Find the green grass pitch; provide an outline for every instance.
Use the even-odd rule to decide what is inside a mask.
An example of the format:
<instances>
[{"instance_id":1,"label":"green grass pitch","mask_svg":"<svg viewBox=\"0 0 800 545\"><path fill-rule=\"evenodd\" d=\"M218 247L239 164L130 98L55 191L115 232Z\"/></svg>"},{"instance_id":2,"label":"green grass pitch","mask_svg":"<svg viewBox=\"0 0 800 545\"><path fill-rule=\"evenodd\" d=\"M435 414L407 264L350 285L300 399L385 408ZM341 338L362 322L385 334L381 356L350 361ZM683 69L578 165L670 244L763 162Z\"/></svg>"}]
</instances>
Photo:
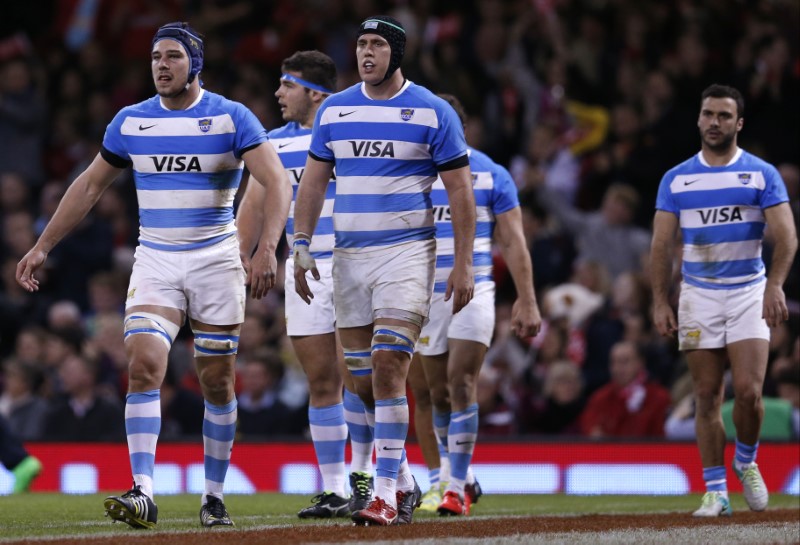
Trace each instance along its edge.
<instances>
[{"instance_id":1,"label":"green grass pitch","mask_svg":"<svg viewBox=\"0 0 800 545\"><path fill-rule=\"evenodd\" d=\"M99 534L123 534L134 531L124 524L112 522L104 517L103 500L106 495L69 495L45 493L30 493L21 495L0 497L0 541L29 538L50 538ZM670 496L577 496L555 495L485 495L472 511L475 517L534 515L574 515L598 513L615 514L631 513L690 512L699 507L700 495ZM309 496L272 494L228 495L225 499L229 511L238 528L243 529L274 525L331 524L325 521L304 521L297 518L296 511L309 504ZM159 518L157 531L177 532L199 530L199 513L200 499L198 495L158 496ZM800 497L775 494L770 497L770 508L800 508ZM734 510L747 510L742 495L733 494L731 499ZM415 520L435 519L436 515L417 512ZM343 519L336 519L336 523L343 523Z\"/></svg>"}]
</instances>

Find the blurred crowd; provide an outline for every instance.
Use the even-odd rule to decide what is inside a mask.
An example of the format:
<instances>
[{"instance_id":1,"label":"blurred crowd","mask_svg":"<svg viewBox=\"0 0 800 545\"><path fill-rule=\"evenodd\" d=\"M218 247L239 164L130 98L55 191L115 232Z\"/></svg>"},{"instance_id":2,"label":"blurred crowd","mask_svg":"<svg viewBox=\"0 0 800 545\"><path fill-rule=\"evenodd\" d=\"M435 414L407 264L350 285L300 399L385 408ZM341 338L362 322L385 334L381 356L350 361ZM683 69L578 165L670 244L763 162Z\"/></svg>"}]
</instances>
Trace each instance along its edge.
<instances>
[{"instance_id":1,"label":"blurred crowd","mask_svg":"<svg viewBox=\"0 0 800 545\"><path fill-rule=\"evenodd\" d=\"M116 181L81 225L51 252L38 294L25 293L14 281L16 264L40 234L72 179L97 155L106 125L120 108L154 95L148 61L151 36L165 21L186 20L205 34L204 87L246 104L269 130L283 124L274 97L282 60L296 50L319 48L338 64L340 90L358 81L354 55L356 27L368 14L389 13L404 23L408 38L403 73L436 92L456 94L468 109L467 141L510 169L518 187L545 328L535 339L516 339L508 327L514 286L498 252L495 259L497 330L480 376L479 399L482 436L559 435L694 438L691 382L674 340L661 339L651 325L648 254L655 193L664 171L700 151L696 123L702 90L711 83L733 84L747 99L740 145L777 166L788 188L796 223L800 214L800 51L800 5L794 0L639 1L635 0L355 0L207 0L47 0L4 4L0 25L0 342L0 412L24 440L125 440L123 412L127 364L121 335L128 276L138 236L135 193L129 172ZM303 436L307 431L307 390L283 326L283 281L263 301L249 301L236 367L241 438ZM791 320L773 331L766 384L764 438L800 437L800 342L798 338L800 272L796 261L786 286ZM162 438L180 439L201 434L203 406L193 368L190 330L184 328L176 341L162 392ZM769 264L769 234L763 252Z\"/></svg>"}]
</instances>

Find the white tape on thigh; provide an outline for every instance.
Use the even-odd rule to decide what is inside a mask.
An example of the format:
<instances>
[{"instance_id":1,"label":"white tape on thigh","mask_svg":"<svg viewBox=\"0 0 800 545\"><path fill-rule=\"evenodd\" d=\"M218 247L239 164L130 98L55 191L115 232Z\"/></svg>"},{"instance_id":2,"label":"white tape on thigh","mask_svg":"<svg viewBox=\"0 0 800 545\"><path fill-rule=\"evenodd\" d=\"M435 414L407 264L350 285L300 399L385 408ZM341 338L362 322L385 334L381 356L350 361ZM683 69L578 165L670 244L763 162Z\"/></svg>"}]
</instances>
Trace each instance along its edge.
<instances>
[{"instance_id":1,"label":"white tape on thigh","mask_svg":"<svg viewBox=\"0 0 800 545\"><path fill-rule=\"evenodd\" d=\"M420 327L424 324L426 317L406 310L390 308L379 308L374 311L374 319L386 318L402 320L412 323Z\"/></svg>"},{"instance_id":2,"label":"white tape on thigh","mask_svg":"<svg viewBox=\"0 0 800 545\"><path fill-rule=\"evenodd\" d=\"M371 352L371 348L356 349L344 349L344 355L346 366L352 375L369 375L372 371Z\"/></svg>"},{"instance_id":3,"label":"white tape on thigh","mask_svg":"<svg viewBox=\"0 0 800 545\"><path fill-rule=\"evenodd\" d=\"M180 329L180 326L157 314L145 312L134 312L125 318L124 323L124 339L128 339L131 335L143 334L154 335L159 338L170 348Z\"/></svg>"},{"instance_id":4,"label":"white tape on thigh","mask_svg":"<svg viewBox=\"0 0 800 545\"><path fill-rule=\"evenodd\" d=\"M239 335L237 330L211 332L205 331L193 330L194 336L194 353L195 357L206 357L230 355L235 355L238 351Z\"/></svg>"}]
</instances>

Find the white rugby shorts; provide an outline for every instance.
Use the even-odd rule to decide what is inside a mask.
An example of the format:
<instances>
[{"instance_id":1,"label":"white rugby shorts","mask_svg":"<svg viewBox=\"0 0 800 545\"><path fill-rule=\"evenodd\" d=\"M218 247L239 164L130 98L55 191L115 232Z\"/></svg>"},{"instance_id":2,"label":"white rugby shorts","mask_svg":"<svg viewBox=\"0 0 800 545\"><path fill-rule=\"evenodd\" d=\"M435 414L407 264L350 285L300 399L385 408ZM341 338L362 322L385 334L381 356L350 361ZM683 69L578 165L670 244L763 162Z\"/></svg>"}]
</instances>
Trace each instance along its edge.
<instances>
[{"instance_id":1,"label":"white rugby shorts","mask_svg":"<svg viewBox=\"0 0 800 545\"><path fill-rule=\"evenodd\" d=\"M493 335L495 323L495 282L480 282L475 285L473 298L458 314L452 315L453 301L444 301L445 293L434 293L432 298L429 321L422 329L416 349L421 355L428 356L440 355L448 352L448 339L456 339L474 341L489 347Z\"/></svg>"},{"instance_id":2,"label":"white rugby shorts","mask_svg":"<svg viewBox=\"0 0 800 545\"><path fill-rule=\"evenodd\" d=\"M244 321L245 299L245 272L240 260L238 238L233 235L211 246L194 250L172 252L159 250L140 245L135 250L135 260L130 279L126 302L126 308L142 305L157 305L181 310L190 318L212 325L229 325L240 324Z\"/></svg>"},{"instance_id":3,"label":"white rugby shorts","mask_svg":"<svg viewBox=\"0 0 800 545\"><path fill-rule=\"evenodd\" d=\"M374 312L378 309L398 309L427 318L434 281L436 241L432 240L415 241L380 249L359 252L334 250L333 274L335 306L337 313L337 327L342 328L365 326L374 322Z\"/></svg>"},{"instance_id":4,"label":"white rugby shorts","mask_svg":"<svg viewBox=\"0 0 800 545\"><path fill-rule=\"evenodd\" d=\"M286 261L285 294L285 314L287 335L295 336L319 335L335 332L336 316L333 295L332 260L327 259L316 260L317 268L320 274L320 280L315 280L310 272L306 273L306 280L314 296L309 305L305 303L295 290L294 267L293 257L289 257Z\"/></svg>"},{"instance_id":5,"label":"white rugby shorts","mask_svg":"<svg viewBox=\"0 0 800 545\"><path fill-rule=\"evenodd\" d=\"M748 339L770 339L770 329L762 317L763 307L763 297L766 281L740 288L730 289L708 289L694 286L682 281L678 313L678 330L679 348L683 350L723 348L732 343Z\"/></svg>"}]
</instances>

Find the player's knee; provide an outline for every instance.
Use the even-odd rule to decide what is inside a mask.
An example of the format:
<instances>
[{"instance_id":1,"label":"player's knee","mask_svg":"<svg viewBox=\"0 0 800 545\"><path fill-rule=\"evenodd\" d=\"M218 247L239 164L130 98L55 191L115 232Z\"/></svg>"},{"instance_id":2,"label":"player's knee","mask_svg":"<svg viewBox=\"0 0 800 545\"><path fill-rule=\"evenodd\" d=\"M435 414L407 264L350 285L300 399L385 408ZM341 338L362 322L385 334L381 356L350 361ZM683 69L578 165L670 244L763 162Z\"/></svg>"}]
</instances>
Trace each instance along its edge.
<instances>
[{"instance_id":1,"label":"player's knee","mask_svg":"<svg viewBox=\"0 0 800 545\"><path fill-rule=\"evenodd\" d=\"M387 351L405 354L410 358L413 356L414 350L419 336L419 332L404 327L391 325L375 325L372 341L372 351Z\"/></svg>"},{"instance_id":2,"label":"player's knee","mask_svg":"<svg viewBox=\"0 0 800 545\"><path fill-rule=\"evenodd\" d=\"M430 389L431 401L434 407L440 411L449 411L450 405L450 401L449 390L446 384L442 383L443 384L436 384Z\"/></svg>"},{"instance_id":3,"label":"player's knee","mask_svg":"<svg viewBox=\"0 0 800 545\"><path fill-rule=\"evenodd\" d=\"M307 374L309 389L309 393L312 398L318 398L322 397L326 398L337 397L341 397L341 393L343 385L341 378L337 372L330 373L319 373Z\"/></svg>"},{"instance_id":4,"label":"player's knee","mask_svg":"<svg viewBox=\"0 0 800 545\"><path fill-rule=\"evenodd\" d=\"M136 335L149 335L155 337L164 343L169 351L179 331L180 326L157 314L145 312L135 312L125 317L124 323L124 339L126 340Z\"/></svg>"},{"instance_id":5,"label":"player's knee","mask_svg":"<svg viewBox=\"0 0 800 545\"><path fill-rule=\"evenodd\" d=\"M198 358L218 356L233 356L237 354L239 341L239 331L236 329L225 331L216 331L212 332L193 329L194 337L194 356Z\"/></svg>"},{"instance_id":6,"label":"player's knee","mask_svg":"<svg viewBox=\"0 0 800 545\"><path fill-rule=\"evenodd\" d=\"M736 387L734 384L734 398L736 403L745 408L750 409L756 409L762 404L762 396L761 391L753 382Z\"/></svg>"},{"instance_id":7,"label":"player's knee","mask_svg":"<svg viewBox=\"0 0 800 545\"><path fill-rule=\"evenodd\" d=\"M722 398L719 388L712 387L708 387L701 385L696 385L695 390L695 397L696 411L699 416L705 416L717 414L721 406Z\"/></svg>"}]
</instances>

